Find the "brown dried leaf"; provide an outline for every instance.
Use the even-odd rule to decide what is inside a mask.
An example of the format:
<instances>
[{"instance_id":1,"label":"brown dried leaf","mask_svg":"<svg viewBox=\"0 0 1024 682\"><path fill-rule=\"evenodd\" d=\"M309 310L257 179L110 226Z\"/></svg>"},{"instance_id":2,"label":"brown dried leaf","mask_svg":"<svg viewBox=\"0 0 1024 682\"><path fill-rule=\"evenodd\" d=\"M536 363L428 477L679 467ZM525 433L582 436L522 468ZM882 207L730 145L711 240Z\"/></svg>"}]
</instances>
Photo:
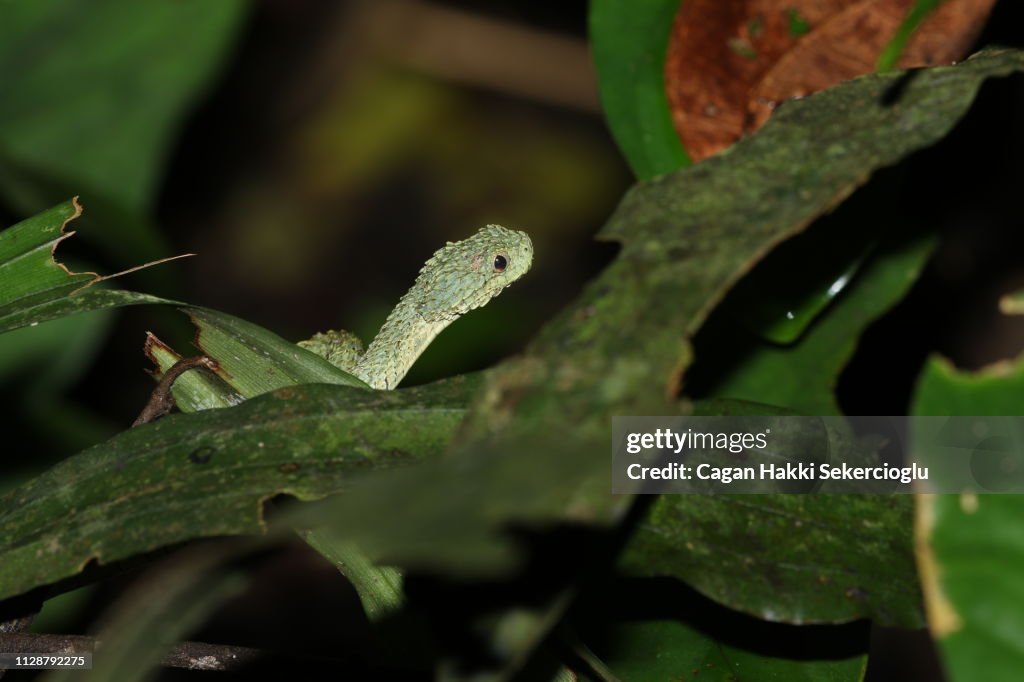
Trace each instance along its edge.
<instances>
[{"instance_id":1,"label":"brown dried leaf","mask_svg":"<svg viewBox=\"0 0 1024 682\"><path fill-rule=\"evenodd\" d=\"M874 70L880 52L891 39L915 0L739 0L731 3L718 0L686 0L677 14L666 61L666 86L676 128L688 152L696 161L708 157L761 126L780 101L808 94ZM926 20L910 40L899 64L903 68L953 62L962 57L977 37L996 0L948 0ZM806 26L806 34L793 29Z\"/></svg>"}]
</instances>

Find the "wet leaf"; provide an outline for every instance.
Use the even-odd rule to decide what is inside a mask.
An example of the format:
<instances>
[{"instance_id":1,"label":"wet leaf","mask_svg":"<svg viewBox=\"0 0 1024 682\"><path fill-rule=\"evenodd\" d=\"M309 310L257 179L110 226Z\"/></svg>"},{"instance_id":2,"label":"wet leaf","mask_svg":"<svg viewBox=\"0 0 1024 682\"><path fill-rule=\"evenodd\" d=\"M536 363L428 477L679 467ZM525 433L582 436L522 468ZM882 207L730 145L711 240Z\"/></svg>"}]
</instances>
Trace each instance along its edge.
<instances>
[{"instance_id":1,"label":"wet leaf","mask_svg":"<svg viewBox=\"0 0 1024 682\"><path fill-rule=\"evenodd\" d=\"M779 102L795 97L801 97L874 70L882 50L888 45L915 4L915 0L751 0L725 3L714 0L687 0L679 8L667 54L666 85L675 126L687 152L696 160L707 158L763 125ZM899 67L947 64L962 57L980 32L995 0L948 0L919 26L900 51Z\"/></svg>"},{"instance_id":2,"label":"wet leaf","mask_svg":"<svg viewBox=\"0 0 1024 682\"><path fill-rule=\"evenodd\" d=\"M784 407L802 414L817 415L839 414L833 391L840 374L855 350L858 339L868 326L900 300L916 280L934 246L934 239L925 237L890 240L869 258L853 283L795 344L781 346L763 341L743 331L728 307L729 299L714 321L704 328L696 339L697 359L688 378L692 394L702 398L713 397L745 400ZM749 302L740 298L741 311L749 308ZM741 284L739 293L742 297L747 288Z\"/></svg>"}]
</instances>

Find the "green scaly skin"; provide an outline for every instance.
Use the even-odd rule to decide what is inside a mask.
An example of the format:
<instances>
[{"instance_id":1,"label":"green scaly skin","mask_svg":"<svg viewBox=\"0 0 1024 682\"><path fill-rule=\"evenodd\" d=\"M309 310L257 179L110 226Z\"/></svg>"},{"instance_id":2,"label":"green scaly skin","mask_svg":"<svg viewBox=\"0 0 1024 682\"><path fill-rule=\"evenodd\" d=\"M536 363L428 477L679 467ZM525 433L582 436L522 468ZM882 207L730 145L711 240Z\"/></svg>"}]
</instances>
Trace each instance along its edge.
<instances>
[{"instance_id":1,"label":"green scaly skin","mask_svg":"<svg viewBox=\"0 0 1024 682\"><path fill-rule=\"evenodd\" d=\"M440 332L466 312L483 306L526 273L532 264L533 246L528 234L496 225L487 225L468 239L448 244L436 252L422 268L413 287L401 298L366 351L355 336L345 331L320 333L299 345L324 357L341 369L352 374L375 389L390 390L397 386L419 356Z\"/></svg>"},{"instance_id":2,"label":"green scaly skin","mask_svg":"<svg viewBox=\"0 0 1024 682\"><path fill-rule=\"evenodd\" d=\"M440 332L466 312L483 306L530 269L533 255L532 242L526 234L496 225L487 225L467 240L448 244L436 252L421 270L414 285L399 301L366 351L357 337L346 330L320 333L299 345L324 357L337 367L359 378L373 388L386 390L395 388L421 353ZM378 622L400 609L404 599L401 573L392 567L375 566L358 547L315 529L302 532L302 537L321 554L330 559L353 584L371 622Z\"/></svg>"}]
</instances>

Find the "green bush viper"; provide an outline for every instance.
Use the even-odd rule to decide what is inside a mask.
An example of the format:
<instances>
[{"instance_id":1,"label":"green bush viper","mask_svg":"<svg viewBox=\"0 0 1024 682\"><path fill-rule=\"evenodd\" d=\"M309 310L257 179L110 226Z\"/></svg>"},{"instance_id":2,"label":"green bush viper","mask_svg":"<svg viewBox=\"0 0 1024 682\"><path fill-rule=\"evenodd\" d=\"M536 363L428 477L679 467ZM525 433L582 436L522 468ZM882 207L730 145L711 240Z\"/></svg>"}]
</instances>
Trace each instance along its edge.
<instances>
[{"instance_id":1,"label":"green bush viper","mask_svg":"<svg viewBox=\"0 0 1024 682\"><path fill-rule=\"evenodd\" d=\"M496 225L487 225L465 240L448 244L436 252L423 266L413 286L399 301L366 351L357 337L345 330L320 333L298 345L323 357L340 369L356 377L374 389L390 390L396 387L422 352L443 329L467 312L483 306L531 269L534 247L528 235ZM377 567L357 548L314 529L300 531L303 538L338 567L352 581L371 619L375 620L398 608L402 601L401 575L392 568ZM202 357L207 363L196 363L195 359L181 360L180 356L157 340L147 351L163 373L162 384L169 379L168 386L183 372L192 367L216 365L216 359ZM203 408L196 405L224 403L224 399L211 384L193 381L174 388L188 401L179 402L187 412ZM175 404L166 400L168 390L158 388L135 424L147 423L167 412ZM233 394L235 387L224 387Z\"/></svg>"},{"instance_id":2,"label":"green bush viper","mask_svg":"<svg viewBox=\"0 0 1024 682\"><path fill-rule=\"evenodd\" d=\"M422 268L412 288L401 298L365 352L359 339L348 331L331 331L318 334L298 345L319 354L341 369L355 376L375 389L395 389L417 358L443 329L467 312L483 306L526 273L532 265L533 245L527 234L497 225L487 225L465 240L449 243L434 254Z\"/></svg>"},{"instance_id":3,"label":"green bush viper","mask_svg":"<svg viewBox=\"0 0 1024 682\"><path fill-rule=\"evenodd\" d=\"M496 225L487 225L468 239L448 244L436 252L422 268L413 286L399 301L365 352L358 338L345 330L320 333L299 345L324 357L341 369L357 377L375 389L394 389L421 353L442 330L468 311L481 307L526 273L532 265L533 247L528 235ZM393 568L376 566L356 547L312 528L301 533L302 537L319 552L332 561L354 586L371 622L381 620L401 607L403 600L401 574Z\"/></svg>"}]
</instances>

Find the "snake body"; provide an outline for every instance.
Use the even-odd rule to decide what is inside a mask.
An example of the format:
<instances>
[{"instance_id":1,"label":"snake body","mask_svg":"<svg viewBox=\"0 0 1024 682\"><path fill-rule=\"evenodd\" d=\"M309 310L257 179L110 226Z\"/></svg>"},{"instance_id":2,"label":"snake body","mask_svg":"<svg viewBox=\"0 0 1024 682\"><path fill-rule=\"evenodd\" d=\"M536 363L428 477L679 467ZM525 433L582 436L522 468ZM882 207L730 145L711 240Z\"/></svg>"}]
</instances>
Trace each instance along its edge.
<instances>
[{"instance_id":1,"label":"snake body","mask_svg":"<svg viewBox=\"0 0 1024 682\"><path fill-rule=\"evenodd\" d=\"M387 390L395 388L419 356L440 332L466 312L483 306L526 273L532 264L533 246L528 234L496 225L487 225L465 240L449 243L434 253L421 270L412 288L401 298L365 352L359 339L346 330L320 333L299 345L324 357L341 369L357 377L373 388Z\"/></svg>"}]
</instances>

